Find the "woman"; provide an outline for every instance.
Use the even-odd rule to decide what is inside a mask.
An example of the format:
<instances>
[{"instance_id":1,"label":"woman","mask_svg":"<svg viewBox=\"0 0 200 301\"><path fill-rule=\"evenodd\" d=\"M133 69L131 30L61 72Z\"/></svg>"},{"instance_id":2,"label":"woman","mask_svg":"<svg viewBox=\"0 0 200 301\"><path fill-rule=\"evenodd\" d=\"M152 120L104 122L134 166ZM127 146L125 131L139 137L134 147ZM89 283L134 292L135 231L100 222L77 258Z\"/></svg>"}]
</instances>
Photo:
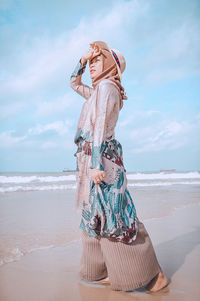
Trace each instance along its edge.
<instances>
[{"instance_id":1,"label":"woman","mask_svg":"<svg viewBox=\"0 0 200 301\"><path fill-rule=\"evenodd\" d=\"M70 79L70 86L78 93L86 99L82 108L74 140L78 147L75 155L77 159L77 178L76 207L81 213L81 220L80 225L82 236L83 249L81 258L79 276L85 280L92 281L110 278L111 289L129 291L145 285L148 290L154 292L161 289L168 284L168 279L163 273L155 254L151 240L142 222L138 219L135 207L127 186L126 170L123 163L123 153L121 144L115 138L115 128L119 113L123 106L123 101L127 99L124 89L121 84L121 77L126 65L123 55L118 51L111 50L105 42L97 41L91 43L88 50L79 61ZM82 83L81 78L87 64L89 60L90 74L92 81L92 88Z\"/></svg>"}]
</instances>

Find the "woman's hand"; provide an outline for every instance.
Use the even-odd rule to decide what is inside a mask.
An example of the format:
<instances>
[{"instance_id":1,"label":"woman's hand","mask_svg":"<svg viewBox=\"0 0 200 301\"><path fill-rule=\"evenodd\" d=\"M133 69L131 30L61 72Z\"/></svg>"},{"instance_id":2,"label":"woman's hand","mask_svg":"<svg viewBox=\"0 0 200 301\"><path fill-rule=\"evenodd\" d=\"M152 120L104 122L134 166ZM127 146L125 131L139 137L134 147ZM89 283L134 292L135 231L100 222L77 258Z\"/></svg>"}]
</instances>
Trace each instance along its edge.
<instances>
[{"instance_id":1,"label":"woman's hand","mask_svg":"<svg viewBox=\"0 0 200 301\"><path fill-rule=\"evenodd\" d=\"M93 180L95 184L100 184L103 180L105 177L105 172L101 170L95 169L94 168L90 170L92 170L92 180Z\"/></svg>"},{"instance_id":2,"label":"woman's hand","mask_svg":"<svg viewBox=\"0 0 200 301\"><path fill-rule=\"evenodd\" d=\"M82 64L84 64L87 60L91 60L93 57L98 55L101 54L101 50L100 50L98 45L96 45L93 43L91 43L89 48L83 55L81 59Z\"/></svg>"}]
</instances>

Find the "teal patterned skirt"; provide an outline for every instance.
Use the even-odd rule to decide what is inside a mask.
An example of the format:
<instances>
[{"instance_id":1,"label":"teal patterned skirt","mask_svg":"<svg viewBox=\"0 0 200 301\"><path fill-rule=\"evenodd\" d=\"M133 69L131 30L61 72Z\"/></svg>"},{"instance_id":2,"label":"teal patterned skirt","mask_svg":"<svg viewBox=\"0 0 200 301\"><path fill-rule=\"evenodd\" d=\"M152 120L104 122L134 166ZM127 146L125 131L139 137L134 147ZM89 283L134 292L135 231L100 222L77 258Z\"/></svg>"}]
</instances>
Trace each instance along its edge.
<instances>
[{"instance_id":1,"label":"teal patterned skirt","mask_svg":"<svg viewBox=\"0 0 200 301\"><path fill-rule=\"evenodd\" d=\"M104 180L99 184L95 184L90 176L88 187L89 187L88 200L87 204L83 202L82 207L80 227L82 230L87 231L89 236L97 237L102 236L114 241L118 241L127 244L133 244L137 236L139 220L137 216L133 200L127 188L127 184L126 171L123 162L123 153L121 144L115 139L104 141L102 156L102 164L104 168L105 176ZM79 153L83 156L87 156L88 161L91 159L91 142L84 141L79 149Z\"/></svg>"}]
</instances>

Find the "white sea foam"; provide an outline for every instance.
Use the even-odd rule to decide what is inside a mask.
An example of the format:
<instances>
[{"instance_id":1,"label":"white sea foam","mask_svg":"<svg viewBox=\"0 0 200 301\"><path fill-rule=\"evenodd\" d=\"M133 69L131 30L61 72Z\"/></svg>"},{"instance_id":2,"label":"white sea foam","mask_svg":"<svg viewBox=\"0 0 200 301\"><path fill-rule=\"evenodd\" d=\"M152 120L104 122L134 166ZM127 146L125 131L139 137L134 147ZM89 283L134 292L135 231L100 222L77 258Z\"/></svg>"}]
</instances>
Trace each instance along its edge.
<instances>
[{"instance_id":1,"label":"white sea foam","mask_svg":"<svg viewBox=\"0 0 200 301\"><path fill-rule=\"evenodd\" d=\"M20 260L21 257L24 256L24 253L17 247L15 248L10 252L4 255L4 256L0 261L0 266L6 263L10 263L11 262Z\"/></svg>"},{"instance_id":2,"label":"white sea foam","mask_svg":"<svg viewBox=\"0 0 200 301\"><path fill-rule=\"evenodd\" d=\"M56 176L40 176L34 175L32 176L0 176L0 183L4 184L9 183L19 183L23 184L30 183L34 183L41 182L39 183L48 182L57 182L70 181L74 181L76 180L75 175Z\"/></svg>"},{"instance_id":3,"label":"white sea foam","mask_svg":"<svg viewBox=\"0 0 200 301\"><path fill-rule=\"evenodd\" d=\"M17 184L38 183L44 183L59 182L76 181L76 177L74 174L70 174L70 175L46 176L33 175L29 176L25 176L17 175L13 176L9 175L10 176L1 175L0 178L0 183L3 184L13 183ZM130 180L154 180L158 179L162 180L171 179L200 179L200 173L196 171L192 171L194 172L189 172L177 173L179 172L167 173L163 172L157 173L135 173L127 174L127 179Z\"/></svg>"},{"instance_id":4,"label":"white sea foam","mask_svg":"<svg viewBox=\"0 0 200 301\"><path fill-rule=\"evenodd\" d=\"M33 248L28 249L25 251L21 251L19 247L16 247L11 250L12 251L7 251L2 257L0 261L0 266L4 264L9 263L16 261L18 261L24 256L29 253L35 252L37 251L41 251L57 247L59 247L59 245L55 245L51 244L52 245L45 245ZM61 246L63 247L67 247L73 245L71 244L75 244L81 240L82 239L75 239L68 242Z\"/></svg>"},{"instance_id":5,"label":"white sea foam","mask_svg":"<svg viewBox=\"0 0 200 301\"><path fill-rule=\"evenodd\" d=\"M66 185L54 185L36 186L13 186L0 188L0 192L8 192L25 191L38 191L55 190L61 190L74 189L76 188L76 184L70 184Z\"/></svg>"},{"instance_id":6,"label":"white sea foam","mask_svg":"<svg viewBox=\"0 0 200 301\"><path fill-rule=\"evenodd\" d=\"M177 181L175 182L163 182L147 183L128 183L128 186L164 186L179 185L179 184L186 185L184 184L189 185L200 185L200 181Z\"/></svg>"},{"instance_id":7,"label":"white sea foam","mask_svg":"<svg viewBox=\"0 0 200 301\"><path fill-rule=\"evenodd\" d=\"M12 175L0 175L0 193L8 192L25 191L65 190L70 189L76 189L76 174L63 175L59 173L55 175L33 174L32 175L22 174L18 174ZM200 174L197 170L192 172L175 172L145 173L133 173L127 174L128 186L132 186L136 187L143 186L158 186L183 185L200 185Z\"/></svg>"},{"instance_id":8,"label":"white sea foam","mask_svg":"<svg viewBox=\"0 0 200 301\"><path fill-rule=\"evenodd\" d=\"M141 173L131 174L127 174L127 179L132 180L151 180L158 179L162 180L171 179L200 179L200 173L196 171L192 172L178 173L167 173L163 172L157 173Z\"/></svg>"},{"instance_id":9,"label":"white sea foam","mask_svg":"<svg viewBox=\"0 0 200 301\"><path fill-rule=\"evenodd\" d=\"M1 187L0 190L1 193L11 192L26 191L39 191L58 190L63 190L76 189L78 185L74 184L69 184L67 185L56 185L30 186L25 186L19 185L7 187ZM138 183L139 182L133 183L128 183L128 186L141 187L158 186L162 186L181 185L200 185L200 181L175 181L173 182L158 182L152 183L148 182Z\"/></svg>"},{"instance_id":10,"label":"white sea foam","mask_svg":"<svg viewBox=\"0 0 200 301\"><path fill-rule=\"evenodd\" d=\"M26 251L21 251L19 248L19 247L14 248L12 251L5 253L2 257L0 261L0 266L4 264L9 263L16 261L19 261L22 257L28 253L31 253L35 251L48 249L51 248L56 247L53 245L49 245L47 246L43 246L35 248L32 248Z\"/></svg>"},{"instance_id":11,"label":"white sea foam","mask_svg":"<svg viewBox=\"0 0 200 301\"><path fill-rule=\"evenodd\" d=\"M27 251L29 252L26 253L31 253L35 251L43 250L47 249L52 248L55 246L53 245L50 245L46 246L42 246L34 248L33 248Z\"/></svg>"}]
</instances>

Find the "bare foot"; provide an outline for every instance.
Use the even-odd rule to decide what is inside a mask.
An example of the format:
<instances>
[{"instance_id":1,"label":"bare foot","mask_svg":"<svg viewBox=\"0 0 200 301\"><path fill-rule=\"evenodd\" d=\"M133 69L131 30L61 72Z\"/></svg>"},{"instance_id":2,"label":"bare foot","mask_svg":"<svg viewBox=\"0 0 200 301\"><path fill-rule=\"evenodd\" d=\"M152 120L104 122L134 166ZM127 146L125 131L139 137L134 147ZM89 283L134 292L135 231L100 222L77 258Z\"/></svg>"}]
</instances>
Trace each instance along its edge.
<instances>
[{"instance_id":1,"label":"bare foot","mask_svg":"<svg viewBox=\"0 0 200 301\"><path fill-rule=\"evenodd\" d=\"M104 278L100 280L92 281L92 283L101 284L110 284L109 279L109 277L105 277L107 278Z\"/></svg>"},{"instance_id":2,"label":"bare foot","mask_svg":"<svg viewBox=\"0 0 200 301\"><path fill-rule=\"evenodd\" d=\"M151 292L156 292L168 285L168 280L166 276L161 272L159 272L148 284L145 288Z\"/></svg>"}]
</instances>

